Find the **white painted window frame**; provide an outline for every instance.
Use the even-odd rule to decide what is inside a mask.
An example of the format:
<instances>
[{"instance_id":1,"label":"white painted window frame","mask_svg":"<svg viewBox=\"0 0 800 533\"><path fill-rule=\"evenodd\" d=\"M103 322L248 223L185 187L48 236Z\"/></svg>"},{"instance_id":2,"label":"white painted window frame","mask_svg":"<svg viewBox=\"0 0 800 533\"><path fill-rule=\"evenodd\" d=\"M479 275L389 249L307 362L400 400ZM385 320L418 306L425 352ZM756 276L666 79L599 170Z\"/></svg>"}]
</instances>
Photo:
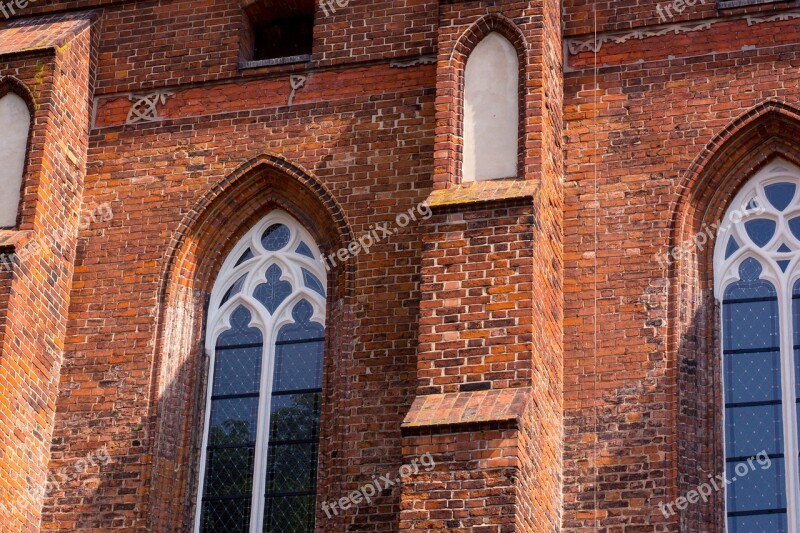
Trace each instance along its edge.
<instances>
[{"instance_id":1,"label":"white painted window frame","mask_svg":"<svg viewBox=\"0 0 800 533\"><path fill-rule=\"evenodd\" d=\"M773 284L777 293L778 300L785 467L787 499L787 524L790 532L800 533L800 475L798 461L798 448L795 383L800 376L795 376L793 341L792 290L795 283L800 277L800 241L793 236L788 225L788 220L800 215L800 168L783 159L777 158L754 175L734 198L721 222L714 249L714 292L717 303L721 306L726 288L739 280L738 268L745 259L752 258L758 260L763 269L760 278ZM744 222L759 218L769 218L777 221L775 234L768 244L761 248L752 243L745 231ZM791 182L797 185L794 198L784 212L780 212L767 201L764 191L764 186L778 182ZM741 247L726 260L725 255L728 241L732 234ZM720 383L724 383L724 360L722 355L723 345L721 340L719 349L721 376ZM785 273L778 267L776 260L791 259ZM789 253L776 252L782 241L794 249ZM752 198L757 198L758 207L747 212L746 207ZM723 446L725 451L725 409L722 408ZM725 522L727 531L727 500L726 496ZM724 322L720 320L721 339Z\"/></svg>"},{"instance_id":2,"label":"white painted window frame","mask_svg":"<svg viewBox=\"0 0 800 533\"><path fill-rule=\"evenodd\" d=\"M263 529L270 408L275 356L275 339L282 326L294 323L292 311L296 303L304 299L312 306L313 314L310 320L325 327L326 299L317 292L306 287L301 268L305 268L317 277L325 289L327 277L320 250L308 231L290 215L280 210L274 210L259 222L238 242L222 265L211 295L207 321L205 351L209 358L209 366L202 445L200 459L200 474L196 499L195 532L200 532L206 465L206 451L210 423L211 401L214 379L215 347L219 335L231 328L230 316L238 307L243 306L251 313L250 327L257 328L262 334L263 348L258 411L250 526L250 533L260 533ZM272 314L251 295L256 287L265 281L264 274L271 265L278 265L282 270L281 280L291 283L293 291ZM279 223L289 228L291 236L288 245L276 252L266 251L260 241L266 228ZM244 274L249 274L241 291L220 306L221 301L229 288ZM315 259L294 252L302 240L313 254ZM249 247L255 256L236 267L236 263Z\"/></svg>"}]
</instances>

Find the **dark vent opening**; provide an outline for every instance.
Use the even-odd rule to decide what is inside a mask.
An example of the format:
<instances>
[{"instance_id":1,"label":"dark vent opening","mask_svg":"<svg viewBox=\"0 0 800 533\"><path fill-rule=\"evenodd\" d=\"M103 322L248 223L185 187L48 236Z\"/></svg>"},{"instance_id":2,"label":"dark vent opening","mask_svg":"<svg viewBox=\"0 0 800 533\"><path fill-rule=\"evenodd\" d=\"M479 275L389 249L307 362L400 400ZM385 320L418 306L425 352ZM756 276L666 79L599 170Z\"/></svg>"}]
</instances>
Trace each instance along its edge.
<instances>
[{"instance_id":1,"label":"dark vent opening","mask_svg":"<svg viewBox=\"0 0 800 533\"><path fill-rule=\"evenodd\" d=\"M314 0L257 0L244 8L248 19L248 27L244 34L243 59L249 61L262 61L310 55L312 51L314 19Z\"/></svg>"}]
</instances>

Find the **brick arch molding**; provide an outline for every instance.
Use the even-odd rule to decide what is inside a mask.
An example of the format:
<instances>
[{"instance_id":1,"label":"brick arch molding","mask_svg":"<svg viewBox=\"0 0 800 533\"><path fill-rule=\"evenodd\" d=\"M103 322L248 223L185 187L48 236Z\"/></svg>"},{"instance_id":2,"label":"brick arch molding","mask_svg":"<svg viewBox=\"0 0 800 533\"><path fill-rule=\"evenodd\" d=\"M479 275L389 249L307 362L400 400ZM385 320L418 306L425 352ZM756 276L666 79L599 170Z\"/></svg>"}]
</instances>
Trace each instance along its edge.
<instances>
[{"instance_id":1,"label":"brick arch molding","mask_svg":"<svg viewBox=\"0 0 800 533\"><path fill-rule=\"evenodd\" d=\"M189 530L193 519L207 370L203 347L204 321L208 298L218 271L233 245L271 209L280 208L293 216L313 235L324 254L334 252L352 240L350 227L343 211L329 190L311 174L275 155L266 154L249 161L214 186L187 214L175 232L169 247L159 298L158 334L152 368L148 439L153 459L148 505L143 506L143 518L153 531ZM326 340L325 387L322 441L334 446L342 432L334 423L331 414L336 407L339 368L346 354L340 352L351 332L350 309L354 273L351 265L345 265L331 271L328 278L328 292L331 296L326 321L330 325ZM327 450L322 449L320 471L335 475L337 468Z\"/></svg>"},{"instance_id":2,"label":"brick arch molding","mask_svg":"<svg viewBox=\"0 0 800 533\"><path fill-rule=\"evenodd\" d=\"M669 266L668 325L668 354L676 379L676 418L673 422L677 437L674 465L678 491L669 498L674 499L708 481L708 476L724 472L724 454L722 448L722 387L720 382L719 337L719 312L713 296L713 243L711 239L703 249L694 248ZM800 111L782 102L766 101L740 116L707 145L691 166L681 182L673 212L670 248L677 246L710 227L724 216L729 204L742 186L760 169L778 156L800 165ZM724 491L718 491L705 503L689 506L678 519L679 531L724 531Z\"/></svg>"},{"instance_id":3,"label":"brick arch molding","mask_svg":"<svg viewBox=\"0 0 800 533\"><path fill-rule=\"evenodd\" d=\"M524 142L528 119L526 102L528 78L527 74L528 56L528 44L521 30L509 19L499 14L491 14L482 17L469 26L459 38L446 58L447 66L439 69L437 83L442 89L442 101L449 105L442 115L450 117L447 134L437 141L436 151L445 150L449 153L447 175L456 183L461 182L461 168L463 157L463 116L465 73L466 62L471 53L484 37L493 32L501 33L517 51L519 63L519 107L518 170L520 174L525 166Z\"/></svg>"}]
</instances>

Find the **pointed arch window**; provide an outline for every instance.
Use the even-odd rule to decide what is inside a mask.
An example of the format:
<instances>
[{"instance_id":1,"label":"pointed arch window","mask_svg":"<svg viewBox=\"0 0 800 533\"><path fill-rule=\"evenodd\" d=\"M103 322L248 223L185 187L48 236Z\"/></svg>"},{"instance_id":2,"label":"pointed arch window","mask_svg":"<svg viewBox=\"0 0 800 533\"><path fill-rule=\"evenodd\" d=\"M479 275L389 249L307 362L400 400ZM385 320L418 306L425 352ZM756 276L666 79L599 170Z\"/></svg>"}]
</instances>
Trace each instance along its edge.
<instances>
[{"instance_id":1,"label":"pointed arch window","mask_svg":"<svg viewBox=\"0 0 800 533\"><path fill-rule=\"evenodd\" d=\"M326 277L319 250L310 235L297 221L283 211L273 211L242 238L223 264L211 296L208 319L206 348L210 356L209 382L195 530L203 532L313 532L322 385Z\"/></svg>"},{"instance_id":2,"label":"pointed arch window","mask_svg":"<svg viewBox=\"0 0 800 533\"><path fill-rule=\"evenodd\" d=\"M463 141L463 155L462 182L516 177L518 173L519 131L519 60L517 50L511 42L498 32L490 32L473 50L466 63L464 76Z\"/></svg>"},{"instance_id":3,"label":"pointed arch window","mask_svg":"<svg viewBox=\"0 0 800 533\"><path fill-rule=\"evenodd\" d=\"M16 226L21 196L22 183L28 148L28 141L31 122L31 115L27 103L20 96L13 92L9 92L0 99L0 131L3 131L3 138L0 144L0 160L4 161L0 169L0 184L4 193L0 198L0 227L8 228Z\"/></svg>"},{"instance_id":4,"label":"pointed arch window","mask_svg":"<svg viewBox=\"0 0 800 533\"><path fill-rule=\"evenodd\" d=\"M751 179L734 199L721 223L714 254L715 296L721 303L721 325L724 410L724 445L727 480L726 499L727 529L729 533L758 531L785 532L800 530L800 439L798 419L800 400L800 168L780 159L768 165ZM753 457L762 458L754 469Z\"/></svg>"}]
</instances>

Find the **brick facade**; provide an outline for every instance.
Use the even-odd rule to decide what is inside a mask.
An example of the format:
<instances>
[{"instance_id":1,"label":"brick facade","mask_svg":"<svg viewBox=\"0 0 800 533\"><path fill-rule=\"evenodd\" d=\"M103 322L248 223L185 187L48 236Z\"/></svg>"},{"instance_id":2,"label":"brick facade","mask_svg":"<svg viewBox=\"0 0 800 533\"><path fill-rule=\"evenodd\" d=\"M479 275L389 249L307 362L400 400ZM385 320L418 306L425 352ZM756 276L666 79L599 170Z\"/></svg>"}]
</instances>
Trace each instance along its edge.
<instances>
[{"instance_id":1,"label":"brick facade","mask_svg":"<svg viewBox=\"0 0 800 533\"><path fill-rule=\"evenodd\" d=\"M472 531L483 533L577 531L723 531L724 494L667 519L658 509L722 468L717 312L711 289L711 246L664 265L657 257L722 216L741 183L777 154L800 165L800 0L724 9L700 0L664 22L656 1L352 0L316 5L312 58L307 62L249 67L241 62L247 0L37 0L0 25L0 97L12 90L28 102L33 118L17 228L0 230L0 251L21 259L0 274L0 531L193 531L208 367L204 346L206 308L218 269L237 240L274 207L288 211L312 233L326 256L346 247L378 225L397 226L397 216L425 203L431 211L330 270L317 502L333 501L429 453L436 467L404 477L372 499L329 518L317 505L317 532ZM518 51L520 70L519 172L515 179L461 183L463 65L479 40L496 30ZM109 217L87 217L106 205Z\"/></svg>"}]
</instances>

